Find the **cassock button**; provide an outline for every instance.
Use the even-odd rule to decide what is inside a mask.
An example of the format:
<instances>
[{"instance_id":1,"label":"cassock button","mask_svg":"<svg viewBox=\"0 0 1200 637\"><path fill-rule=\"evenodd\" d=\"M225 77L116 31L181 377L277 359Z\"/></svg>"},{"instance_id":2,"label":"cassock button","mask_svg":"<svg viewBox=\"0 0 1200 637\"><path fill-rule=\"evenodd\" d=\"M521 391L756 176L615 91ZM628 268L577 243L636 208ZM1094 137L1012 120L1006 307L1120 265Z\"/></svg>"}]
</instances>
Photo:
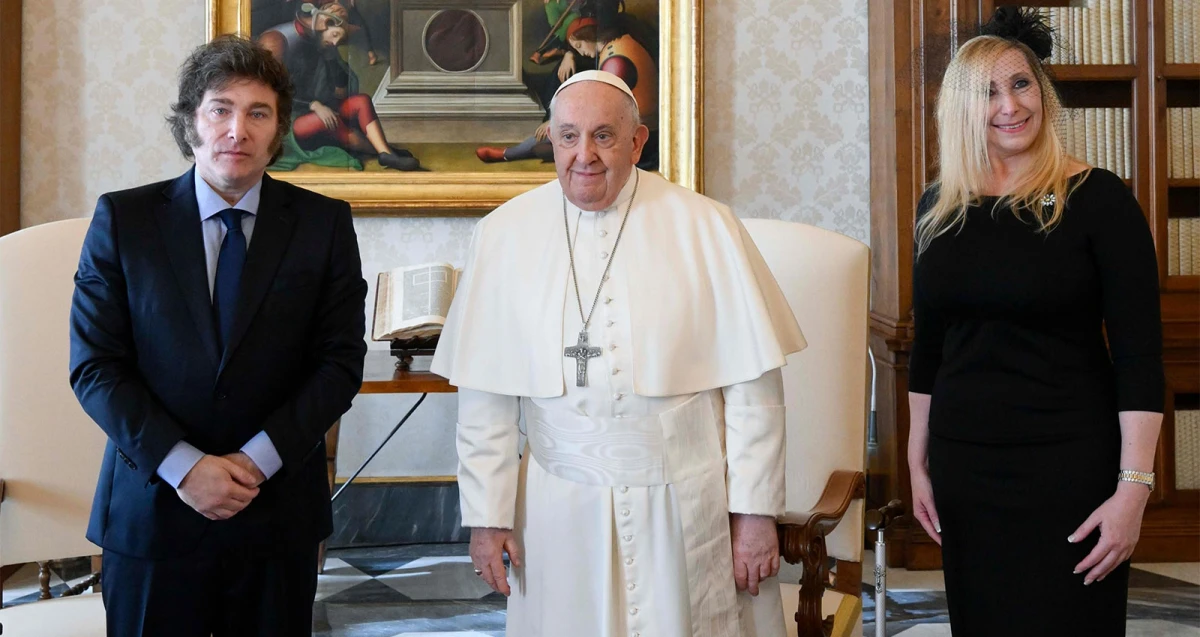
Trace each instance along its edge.
<instances>
[{"instance_id":1,"label":"cassock button","mask_svg":"<svg viewBox=\"0 0 1200 637\"><path fill-rule=\"evenodd\" d=\"M630 510L628 509L623 509L621 513L623 517L628 517L630 514Z\"/></svg>"},{"instance_id":2,"label":"cassock button","mask_svg":"<svg viewBox=\"0 0 1200 637\"><path fill-rule=\"evenodd\" d=\"M617 346L614 342L614 344L610 344L609 349L611 351L615 351L616 348L617 350Z\"/></svg>"},{"instance_id":3,"label":"cassock button","mask_svg":"<svg viewBox=\"0 0 1200 637\"><path fill-rule=\"evenodd\" d=\"M625 563L627 565L633 565L634 561L634 559L630 557L631 558L626 558Z\"/></svg>"},{"instance_id":4,"label":"cassock button","mask_svg":"<svg viewBox=\"0 0 1200 637\"><path fill-rule=\"evenodd\" d=\"M609 304L612 302L612 298L610 297L605 297L604 302L606 303L604 304Z\"/></svg>"},{"instance_id":5,"label":"cassock button","mask_svg":"<svg viewBox=\"0 0 1200 637\"><path fill-rule=\"evenodd\" d=\"M627 493L629 489L629 487L627 486L621 486L620 488L620 492L623 493Z\"/></svg>"},{"instance_id":6,"label":"cassock button","mask_svg":"<svg viewBox=\"0 0 1200 637\"><path fill-rule=\"evenodd\" d=\"M632 591L636 589L636 584L634 583L631 583L627 584L627 589L628 591Z\"/></svg>"},{"instance_id":7,"label":"cassock button","mask_svg":"<svg viewBox=\"0 0 1200 637\"><path fill-rule=\"evenodd\" d=\"M613 368L611 372L613 376L614 375L617 375L621 370L618 368Z\"/></svg>"},{"instance_id":8,"label":"cassock button","mask_svg":"<svg viewBox=\"0 0 1200 637\"><path fill-rule=\"evenodd\" d=\"M613 398L618 401L622 400L625 395L622 393L616 393L618 394L614 394Z\"/></svg>"},{"instance_id":9,"label":"cassock button","mask_svg":"<svg viewBox=\"0 0 1200 637\"><path fill-rule=\"evenodd\" d=\"M634 607L629 610L630 615L637 615L638 611L638 608Z\"/></svg>"},{"instance_id":10,"label":"cassock button","mask_svg":"<svg viewBox=\"0 0 1200 637\"><path fill-rule=\"evenodd\" d=\"M598 233L601 238L608 236L606 235L608 234L606 230L602 229L600 229Z\"/></svg>"},{"instance_id":11,"label":"cassock button","mask_svg":"<svg viewBox=\"0 0 1200 637\"><path fill-rule=\"evenodd\" d=\"M613 320L608 320L606 323L607 328L608 327L612 327L614 325L614 321Z\"/></svg>"},{"instance_id":12,"label":"cassock button","mask_svg":"<svg viewBox=\"0 0 1200 637\"><path fill-rule=\"evenodd\" d=\"M634 536L630 535L623 535L623 540L627 542L631 542Z\"/></svg>"},{"instance_id":13,"label":"cassock button","mask_svg":"<svg viewBox=\"0 0 1200 637\"><path fill-rule=\"evenodd\" d=\"M601 252L600 257L602 259L607 259L609 255L609 253L605 251L603 252Z\"/></svg>"}]
</instances>

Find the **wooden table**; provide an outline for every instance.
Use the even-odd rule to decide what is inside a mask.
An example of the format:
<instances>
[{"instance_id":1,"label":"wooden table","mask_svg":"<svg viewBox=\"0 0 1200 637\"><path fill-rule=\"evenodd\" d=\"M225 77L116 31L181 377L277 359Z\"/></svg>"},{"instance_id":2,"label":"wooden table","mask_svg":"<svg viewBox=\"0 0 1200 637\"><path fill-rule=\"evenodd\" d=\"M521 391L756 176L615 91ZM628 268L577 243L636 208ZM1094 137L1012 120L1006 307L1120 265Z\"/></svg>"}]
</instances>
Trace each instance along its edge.
<instances>
[{"instance_id":1,"label":"wooden table","mask_svg":"<svg viewBox=\"0 0 1200 637\"><path fill-rule=\"evenodd\" d=\"M364 375L359 394L392 394L415 393L425 395L432 393L455 393L457 388L449 384L448 380L427 370L431 358L421 357L417 359L412 369L406 370L396 369L399 359L386 350L370 350L367 354L364 363ZM326 433L326 455L328 483L332 494L335 480L340 423L340 418ZM325 550L324 541L320 546L319 571L323 573ZM375 454L385 445L390 436L376 446ZM352 476L346 484L354 480Z\"/></svg>"}]
</instances>

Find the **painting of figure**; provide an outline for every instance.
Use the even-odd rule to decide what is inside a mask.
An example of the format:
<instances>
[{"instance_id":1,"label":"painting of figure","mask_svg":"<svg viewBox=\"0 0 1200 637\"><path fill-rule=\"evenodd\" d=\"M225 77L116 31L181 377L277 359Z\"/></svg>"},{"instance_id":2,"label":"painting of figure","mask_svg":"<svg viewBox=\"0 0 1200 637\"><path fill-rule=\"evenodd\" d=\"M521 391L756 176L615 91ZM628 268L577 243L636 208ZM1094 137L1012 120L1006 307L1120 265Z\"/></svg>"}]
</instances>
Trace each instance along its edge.
<instances>
[{"instance_id":1,"label":"painting of figure","mask_svg":"<svg viewBox=\"0 0 1200 637\"><path fill-rule=\"evenodd\" d=\"M642 119L652 133L640 166L653 171L658 168L659 89L658 84L658 0L250 0L251 36L287 65L296 89L292 131L285 141L284 155L270 170L281 172L378 171L467 173L552 172L552 154L547 136L549 99L560 84L578 71L599 68L620 75L637 95Z\"/></svg>"}]
</instances>

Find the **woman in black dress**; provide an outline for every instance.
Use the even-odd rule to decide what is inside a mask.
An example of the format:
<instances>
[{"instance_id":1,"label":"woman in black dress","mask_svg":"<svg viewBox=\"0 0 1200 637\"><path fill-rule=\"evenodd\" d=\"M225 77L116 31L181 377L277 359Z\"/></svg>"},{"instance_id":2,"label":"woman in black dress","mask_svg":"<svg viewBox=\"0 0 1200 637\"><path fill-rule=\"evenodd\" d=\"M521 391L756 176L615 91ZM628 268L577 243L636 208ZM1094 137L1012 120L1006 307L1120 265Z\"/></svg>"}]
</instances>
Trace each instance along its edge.
<instances>
[{"instance_id":1,"label":"woman in black dress","mask_svg":"<svg viewBox=\"0 0 1200 637\"><path fill-rule=\"evenodd\" d=\"M1124 636L1129 565L1148 498L1164 397L1157 265L1150 230L1137 202L1120 177L1067 156L1053 126L1062 108L1041 64L1052 47L1051 33L1036 15L1002 7L980 36L965 43L948 66L938 102L939 180L924 193L918 208L914 276L915 339L910 362L910 432L908 456L912 478L914 515L942 549L952 632L965 637Z\"/></svg>"}]
</instances>

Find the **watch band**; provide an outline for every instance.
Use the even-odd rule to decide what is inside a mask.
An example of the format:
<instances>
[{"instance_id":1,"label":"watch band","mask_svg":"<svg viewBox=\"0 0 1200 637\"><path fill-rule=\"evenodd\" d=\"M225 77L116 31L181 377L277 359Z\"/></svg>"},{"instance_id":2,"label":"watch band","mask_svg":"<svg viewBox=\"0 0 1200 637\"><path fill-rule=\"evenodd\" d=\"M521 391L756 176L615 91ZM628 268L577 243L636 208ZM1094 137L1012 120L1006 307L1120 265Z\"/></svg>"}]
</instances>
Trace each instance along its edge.
<instances>
[{"instance_id":1,"label":"watch band","mask_svg":"<svg viewBox=\"0 0 1200 637\"><path fill-rule=\"evenodd\" d=\"M1153 490L1155 483L1155 474L1152 472L1144 472L1132 470L1120 470L1118 477L1118 481L1123 481L1136 483L1145 485L1148 489Z\"/></svg>"}]
</instances>

